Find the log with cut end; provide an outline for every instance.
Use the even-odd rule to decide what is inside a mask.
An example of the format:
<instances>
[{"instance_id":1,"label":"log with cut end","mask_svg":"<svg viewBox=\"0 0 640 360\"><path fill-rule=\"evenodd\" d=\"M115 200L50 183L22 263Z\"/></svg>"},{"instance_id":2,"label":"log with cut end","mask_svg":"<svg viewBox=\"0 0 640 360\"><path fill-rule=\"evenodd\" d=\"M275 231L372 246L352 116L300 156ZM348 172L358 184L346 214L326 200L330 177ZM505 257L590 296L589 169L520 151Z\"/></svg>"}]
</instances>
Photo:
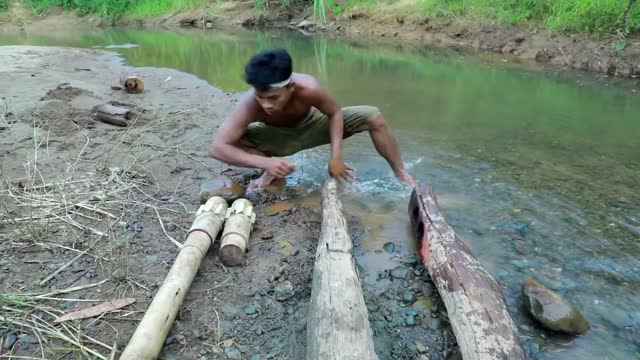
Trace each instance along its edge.
<instances>
[{"instance_id":1,"label":"log with cut end","mask_svg":"<svg viewBox=\"0 0 640 360\"><path fill-rule=\"evenodd\" d=\"M157 358L185 297L206 253L215 240L222 226L227 209L227 202L223 198L213 197L200 207L182 248L176 258L174 263L121 356L119 360L149 360Z\"/></svg>"},{"instance_id":2,"label":"log with cut end","mask_svg":"<svg viewBox=\"0 0 640 360\"><path fill-rule=\"evenodd\" d=\"M104 104L97 107L96 112L96 118L101 121L112 125L124 127L128 126L127 120L130 120L132 116L132 112L128 109L108 104Z\"/></svg>"},{"instance_id":3,"label":"log with cut end","mask_svg":"<svg viewBox=\"0 0 640 360\"><path fill-rule=\"evenodd\" d=\"M367 360L378 359L374 350L371 330L368 319L368 314L352 254L352 241L348 233L347 223L342 213L342 207L338 194L338 187L336 181L331 179L324 185L322 193L322 221L320 237L317 248L313 277L311 300L308 313L306 355L307 360Z\"/></svg>"},{"instance_id":4,"label":"log with cut end","mask_svg":"<svg viewBox=\"0 0 640 360\"><path fill-rule=\"evenodd\" d=\"M526 359L520 343L518 331L508 311L498 283L484 268L472 254L470 250L447 223L442 214L436 199L431 189L421 184L412 193L409 208L410 219L417 239L421 260L430 273L445 304L451 324L464 360L515 359Z\"/></svg>"}]
</instances>

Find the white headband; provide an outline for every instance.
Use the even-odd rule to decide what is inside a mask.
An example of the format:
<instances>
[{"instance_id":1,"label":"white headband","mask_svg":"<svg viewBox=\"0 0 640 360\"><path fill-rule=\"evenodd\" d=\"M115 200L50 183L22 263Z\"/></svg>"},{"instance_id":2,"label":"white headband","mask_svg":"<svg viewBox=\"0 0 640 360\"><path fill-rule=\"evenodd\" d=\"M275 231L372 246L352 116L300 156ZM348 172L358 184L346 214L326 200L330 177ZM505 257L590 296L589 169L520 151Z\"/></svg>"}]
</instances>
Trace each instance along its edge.
<instances>
[{"instance_id":1,"label":"white headband","mask_svg":"<svg viewBox=\"0 0 640 360\"><path fill-rule=\"evenodd\" d=\"M269 88L272 89L279 89L283 88L287 86L291 83L292 79L291 75L290 77L280 82L274 83L269 85Z\"/></svg>"}]
</instances>

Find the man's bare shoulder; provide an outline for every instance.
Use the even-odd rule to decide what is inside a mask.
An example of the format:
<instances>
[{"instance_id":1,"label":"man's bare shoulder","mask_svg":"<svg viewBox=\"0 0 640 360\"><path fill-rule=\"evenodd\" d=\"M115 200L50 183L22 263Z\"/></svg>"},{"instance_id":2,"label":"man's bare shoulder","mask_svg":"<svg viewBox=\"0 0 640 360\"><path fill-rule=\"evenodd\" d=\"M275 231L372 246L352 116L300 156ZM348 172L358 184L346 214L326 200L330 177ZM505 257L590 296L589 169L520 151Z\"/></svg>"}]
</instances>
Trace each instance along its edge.
<instances>
[{"instance_id":1,"label":"man's bare shoulder","mask_svg":"<svg viewBox=\"0 0 640 360\"><path fill-rule=\"evenodd\" d=\"M322 88L321 84L316 78L311 75L302 73L294 73L292 76L294 82L297 88L301 90L308 90L312 91L317 90Z\"/></svg>"}]
</instances>

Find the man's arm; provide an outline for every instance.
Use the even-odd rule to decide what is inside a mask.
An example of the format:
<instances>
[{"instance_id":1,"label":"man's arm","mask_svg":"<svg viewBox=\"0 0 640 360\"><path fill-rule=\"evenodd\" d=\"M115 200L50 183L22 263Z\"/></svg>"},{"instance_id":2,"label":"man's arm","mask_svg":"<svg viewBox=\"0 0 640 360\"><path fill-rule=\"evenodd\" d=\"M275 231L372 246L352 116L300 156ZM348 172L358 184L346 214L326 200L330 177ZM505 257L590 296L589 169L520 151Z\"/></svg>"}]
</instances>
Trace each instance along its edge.
<instances>
[{"instance_id":1,"label":"man's arm","mask_svg":"<svg viewBox=\"0 0 640 360\"><path fill-rule=\"evenodd\" d=\"M267 157L263 155L254 154L249 152L238 145L244 134L248 126L256 117L258 113L258 107L251 95L247 94L239 102L236 109L226 121L220 127L208 155L218 160L234 166L257 168L262 168L269 174L276 177L283 177L295 170L294 166L289 162L283 159Z\"/></svg>"},{"instance_id":2,"label":"man's arm","mask_svg":"<svg viewBox=\"0 0 640 360\"><path fill-rule=\"evenodd\" d=\"M330 135L331 153L329 165L329 171L331 176L340 179L344 179L350 181L354 179L351 174L352 168L344 164L342 152L342 148L344 128L344 119L342 110L334 99L319 85L307 90L306 96L314 107L329 117L330 121Z\"/></svg>"},{"instance_id":3,"label":"man's arm","mask_svg":"<svg viewBox=\"0 0 640 360\"><path fill-rule=\"evenodd\" d=\"M209 156L216 159L234 166L257 168L261 168L266 157L250 153L237 145L245 133L248 126L253 120L257 114L257 108L252 98L248 96L244 96L239 102L236 108L229 118L225 120L219 129L209 152Z\"/></svg>"}]
</instances>

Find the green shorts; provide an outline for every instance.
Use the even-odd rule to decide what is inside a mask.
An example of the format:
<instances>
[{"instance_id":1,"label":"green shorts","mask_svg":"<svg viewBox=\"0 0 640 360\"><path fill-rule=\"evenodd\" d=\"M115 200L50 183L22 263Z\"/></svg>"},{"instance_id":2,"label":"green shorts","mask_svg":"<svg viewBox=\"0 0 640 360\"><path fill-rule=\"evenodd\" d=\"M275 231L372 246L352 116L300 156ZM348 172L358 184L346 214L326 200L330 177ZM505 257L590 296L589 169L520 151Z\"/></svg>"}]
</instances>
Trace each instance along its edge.
<instances>
[{"instance_id":1,"label":"green shorts","mask_svg":"<svg viewBox=\"0 0 640 360\"><path fill-rule=\"evenodd\" d=\"M303 150L330 143L330 121L328 117L313 107L304 120L296 127L277 127L258 122L251 123L242 139L242 144L255 149L269 156L275 156L282 157L291 155ZM379 111L376 107L368 106L354 106L342 108L344 121L344 129L343 138L347 138L357 133L368 120Z\"/></svg>"}]
</instances>

